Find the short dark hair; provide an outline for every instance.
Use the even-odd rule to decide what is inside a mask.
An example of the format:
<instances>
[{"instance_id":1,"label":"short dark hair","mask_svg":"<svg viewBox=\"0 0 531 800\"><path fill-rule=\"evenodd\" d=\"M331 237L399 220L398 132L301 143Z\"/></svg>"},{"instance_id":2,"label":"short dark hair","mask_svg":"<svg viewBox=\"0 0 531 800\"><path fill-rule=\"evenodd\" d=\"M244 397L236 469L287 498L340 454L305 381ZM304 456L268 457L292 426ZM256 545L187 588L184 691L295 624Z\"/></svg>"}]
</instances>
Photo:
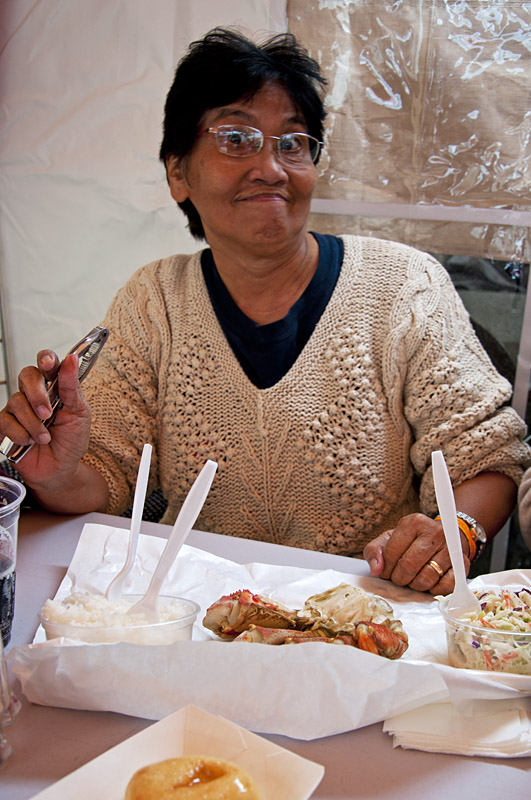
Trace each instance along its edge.
<instances>
[{"instance_id":1,"label":"short dark hair","mask_svg":"<svg viewBox=\"0 0 531 800\"><path fill-rule=\"evenodd\" d=\"M317 63L290 33L276 35L259 45L233 29L216 27L199 40L192 42L187 53L178 64L173 83L166 98L162 141L159 156L165 165L168 155L183 159L191 150L197 137L201 119L207 110L223 106L243 98L251 98L266 82L277 81L282 84L304 117L310 135L322 142L324 121L326 114L319 90L326 82ZM188 200L178 204L187 217L190 232L196 239L205 239L205 232L199 215L192 201Z\"/></svg>"}]
</instances>

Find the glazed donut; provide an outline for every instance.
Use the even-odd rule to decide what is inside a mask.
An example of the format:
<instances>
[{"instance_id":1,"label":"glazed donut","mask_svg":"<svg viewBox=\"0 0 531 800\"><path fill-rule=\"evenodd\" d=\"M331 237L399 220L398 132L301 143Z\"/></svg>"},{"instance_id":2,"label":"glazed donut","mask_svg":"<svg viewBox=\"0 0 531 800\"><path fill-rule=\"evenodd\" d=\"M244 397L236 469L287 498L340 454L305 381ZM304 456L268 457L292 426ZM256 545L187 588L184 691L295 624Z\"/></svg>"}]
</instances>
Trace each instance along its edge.
<instances>
[{"instance_id":1,"label":"glazed donut","mask_svg":"<svg viewBox=\"0 0 531 800\"><path fill-rule=\"evenodd\" d=\"M235 764L218 758L203 756L188 756L190 757L172 758L157 762L139 769L131 778L126 789L125 800L261 800L256 785L247 773Z\"/></svg>"}]
</instances>

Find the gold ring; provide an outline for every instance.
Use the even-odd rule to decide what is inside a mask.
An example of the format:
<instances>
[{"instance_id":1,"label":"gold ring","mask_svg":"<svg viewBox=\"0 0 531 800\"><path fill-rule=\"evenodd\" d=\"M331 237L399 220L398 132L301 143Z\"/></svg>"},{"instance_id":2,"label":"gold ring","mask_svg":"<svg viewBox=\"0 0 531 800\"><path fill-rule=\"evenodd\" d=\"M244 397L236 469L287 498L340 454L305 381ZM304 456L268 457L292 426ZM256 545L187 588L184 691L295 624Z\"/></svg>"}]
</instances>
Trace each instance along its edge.
<instances>
[{"instance_id":1,"label":"gold ring","mask_svg":"<svg viewBox=\"0 0 531 800\"><path fill-rule=\"evenodd\" d=\"M429 568L430 566L441 578L444 574L444 571L436 561L432 560L431 559L428 563Z\"/></svg>"}]
</instances>

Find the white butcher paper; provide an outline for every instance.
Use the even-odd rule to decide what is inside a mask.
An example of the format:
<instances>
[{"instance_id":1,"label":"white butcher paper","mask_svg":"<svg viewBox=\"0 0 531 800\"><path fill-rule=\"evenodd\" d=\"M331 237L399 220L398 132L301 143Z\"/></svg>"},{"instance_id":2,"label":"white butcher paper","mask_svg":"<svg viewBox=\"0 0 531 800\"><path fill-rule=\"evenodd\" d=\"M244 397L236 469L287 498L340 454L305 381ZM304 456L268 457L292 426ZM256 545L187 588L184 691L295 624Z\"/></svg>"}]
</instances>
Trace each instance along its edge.
<instances>
[{"instance_id":1,"label":"white butcher paper","mask_svg":"<svg viewBox=\"0 0 531 800\"><path fill-rule=\"evenodd\" d=\"M472 713L474 700L507 700L531 696L530 676L456 669L448 665L444 623L434 599L376 578L327 570L313 570L256 563L241 565L184 544L162 588L162 593L188 597L201 606L191 640L156 647L126 643L88 644L62 639L46 641L41 627L31 645L12 648L10 659L28 700L42 705L109 711L158 720L191 703L254 732L284 735L305 740L336 734L374 723L432 703L449 702L461 713ZM409 636L410 647L399 660L391 660L347 646L313 643L288 646L273 646L216 640L201 624L206 608L223 595L246 588L298 609L310 595L346 582L388 599ZM64 599L72 590L103 593L125 559L129 531L101 525L86 524L71 563L54 599ZM124 591L144 593L166 540L140 534L136 562ZM479 577L471 581L471 586L519 584L531 588L531 570L513 570Z\"/></svg>"}]
</instances>

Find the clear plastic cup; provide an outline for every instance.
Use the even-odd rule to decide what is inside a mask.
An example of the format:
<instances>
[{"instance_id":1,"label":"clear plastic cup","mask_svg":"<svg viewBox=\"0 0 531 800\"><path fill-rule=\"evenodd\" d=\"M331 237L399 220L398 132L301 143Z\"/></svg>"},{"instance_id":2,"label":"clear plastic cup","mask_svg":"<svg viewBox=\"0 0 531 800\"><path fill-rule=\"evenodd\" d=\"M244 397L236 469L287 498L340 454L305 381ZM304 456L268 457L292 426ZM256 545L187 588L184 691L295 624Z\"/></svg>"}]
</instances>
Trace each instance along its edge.
<instances>
[{"instance_id":1,"label":"clear plastic cup","mask_svg":"<svg viewBox=\"0 0 531 800\"><path fill-rule=\"evenodd\" d=\"M480 621L470 621L457 618L447 611L449 598L445 597L439 601L439 609L444 619L445 623L449 662L451 666L459 668L506 672L514 674L531 675L531 632L511 631L482 625ZM486 589L491 589L499 594L502 587L481 587Z\"/></svg>"},{"instance_id":2,"label":"clear plastic cup","mask_svg":"<svg viewBox=\"0 0 531 800\"><path fill-rule=\"evenodd\" d=\"M14 611L15 597L15 576L18 530L20 507L26 493L25 487L19 482L11 478L0 476L0 629L4 647L10 642Z\"/></svg>"},{"instance_id":3,"label":"clear plastic cup","mask_svg":"<svg viewBox=\"0 0 531 800\"><path fill-rule=\"evenodd\" d=\"M21 709L21 703L11 690L9 683L8 673L3 648L2 639L0 636L0 766L12 755L12 747L4 734L4 728L11 724Z\"/></svg>"},{"instance_id":4,"label":"clear plastic cup","mask_svg":"<svg viewBox=\"0 0 531 800\"><path fill-rule=\"evenodd\" d=\"M166 608L171 610L170 617L158 623L148 623L139 619L115 624L98 622L98 607L108 605L103 596L80 594L75 602L69 604L67 600L63 601L65 608L52 610L45 606L41 614L41 620L47 639L62 638L79 640L88 643L105 643L128 642L146 645L164 645L191 639L194 623L200 610L200 605L190 599L163 595L159 596L159 610ZM121 600L114 603L119 614L124 615L127 609L140 600L144 595L123 594ZM79 608L86 609L85 601L95 617L90 622L82 623ZM62 617L71 617L72 621L58 621L58 613ZM50 609L55 619L51 619L49 615Z\"/></svg>"}]
</instances>

